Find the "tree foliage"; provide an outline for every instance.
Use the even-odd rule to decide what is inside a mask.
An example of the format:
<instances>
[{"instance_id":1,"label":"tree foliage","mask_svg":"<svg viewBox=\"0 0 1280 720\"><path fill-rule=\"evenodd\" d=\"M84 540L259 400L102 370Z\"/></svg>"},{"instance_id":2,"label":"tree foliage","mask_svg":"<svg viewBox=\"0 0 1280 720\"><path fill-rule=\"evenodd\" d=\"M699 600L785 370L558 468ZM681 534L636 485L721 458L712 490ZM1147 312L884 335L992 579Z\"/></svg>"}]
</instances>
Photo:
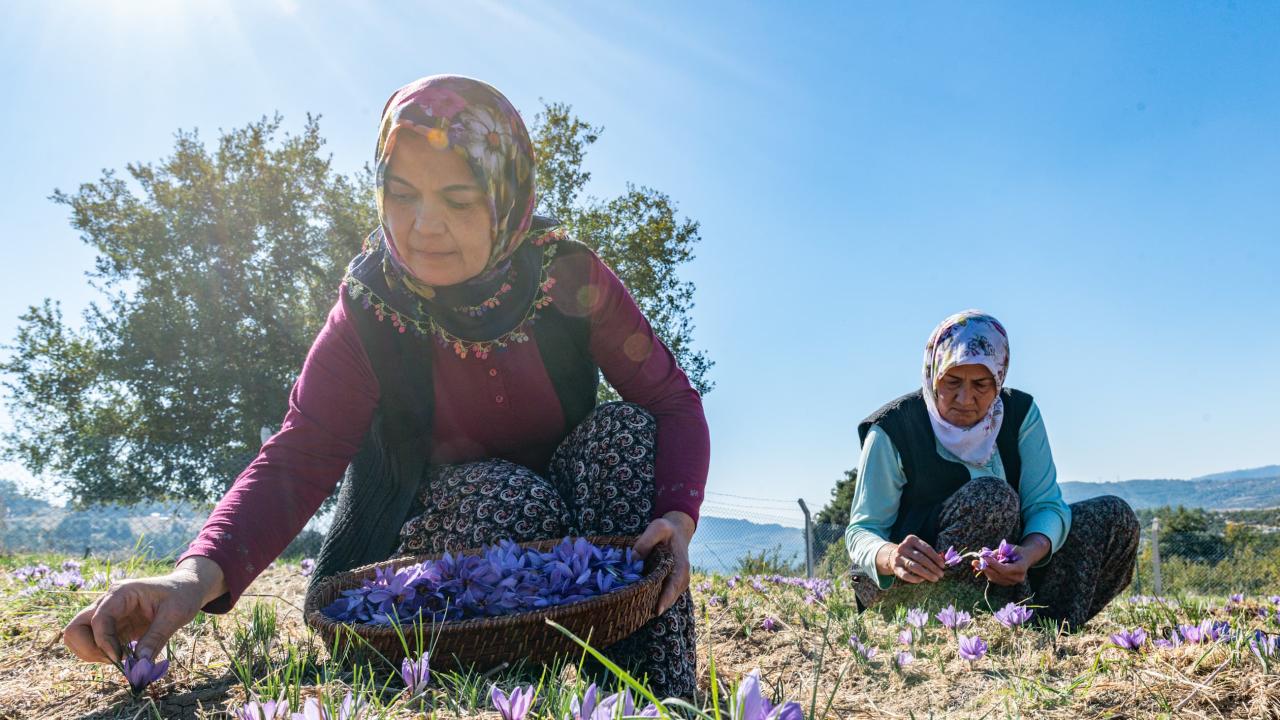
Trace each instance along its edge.
<instances>
[{"instance_id":1,"label":"tree foliage","mask_svg":"<svg viewBox=\"0 0 1280 720\"><path fill-rule=\"evenodd\" d=\"M538 158L540 211L558 218L571 235L594 249L619 276L659 336L670 349L698 391L705 394L714 387L707 375L713 364L704 352L692 349L694 284L679 279L678 268L693 259L693 246L700 240L698 223L687 218L677 218L678 208L667 195L651 188L628 184L625 194L606 200L582 195L592 175L582 167L588 148L599 139L602 129L584 122L573 114L571 106L561 103L548 103L534 121L533 136ZM605 389L605 398L613 398L612 391Z\"/></svg>"},{"instance_id":2,"label":"tree foliage","mask_svg":"<svg viewBox=\"0 0 1280 720\"><path fill-rule=\"evenodd\" d=\"M853 497L857 482L857 468L846 470L843 477L837 481L831 492L831 500L812 518L815 526L814 537L814 555L817 560L822 561L830 551L838 555L845 555L843 539L849 522Z\"/></svg>"},{"instance_id":3,"label":"tree foliage","mask_svg":"<svg viewBox=\"0 0 1280 720\"><path fill-rule=\"evenodd\" d=\"M71 193L56 191L51 200L70 208L71 224L97 255L90 279L101 294L76 329L65 323L58 303L48 298L25 313L3 370L14 428L4 436L4 456L59 484L78 504L173 499L208 500L219 496L259 449L261 426L277 426L286 411L289 390L336 294L343 270L376 220L369 170L346 176L332 169L316 119L309 116L300 134L282 133L279 115L222 134L212 149L194 132L178 132L172 156L153 164L129 164L126 178L109 171ZM618 271L656 327L703 390L709 360L690 349L692 286L677 279L676 266L690 259L698 224L675 220L675 207L664 194L634 187L614 201L578 200L589 173L582 169L584 151L599 135L562 105L549 104L536 124L544 209L559 216Z\"/></svg>"}]
</instances>

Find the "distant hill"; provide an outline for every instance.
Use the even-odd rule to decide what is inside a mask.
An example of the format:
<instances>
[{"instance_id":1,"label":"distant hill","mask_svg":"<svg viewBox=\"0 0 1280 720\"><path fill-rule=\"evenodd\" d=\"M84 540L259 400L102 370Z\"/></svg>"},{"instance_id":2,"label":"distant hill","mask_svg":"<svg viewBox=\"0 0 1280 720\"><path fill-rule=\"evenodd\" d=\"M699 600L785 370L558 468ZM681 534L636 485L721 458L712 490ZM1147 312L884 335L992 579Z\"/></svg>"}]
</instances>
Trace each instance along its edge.
<instances>
[{"instance_id":1,"label":"distant hill","mask_svg":"<svg viewBox=\"0 0 1280 720\"><path fill-rule=\"evenodd\" d=\"M760 524L741 519L703 516L698 521L698 528L690 547L690 560L694 568L719 572L732 572L738 565L739 559L748 554L758 554L762 551L771 552L776 548L781 548L779 555L782 560L804 564L804 534L802 529L774 524Z\"/></svg>"},{"instance_id":2,"label":"distant hill","mask_svg":"<svg viewBox=\"0 0 1280 720\"><path fill-rule=\"evenodd\" d=\"M1258 477L1247 474L1257 471L1238 471L1209 476L1192 480L1134 480L1101 483L1071 482L1061 483L1064 499L1069 503L1101 495L1115 495L1124 499L1136 509L1180 505L1216 510L1239 509L1254 509L1280 507L1280 467L1272 466L1276 469L1271 476Z\"/></svg>"},{"instance_id":3,"label":"distant hill","mask_svg":"<svg viewBox=\"0 0 1280 720\"><path fill-rule=\"evenodd\" d=\"M1263 479L1280 477L1280 465L1269 465L1263 467L1218 473L1192 478L1192 480L1227 480L1250 479Z\"/></svg>"}]
</instances>

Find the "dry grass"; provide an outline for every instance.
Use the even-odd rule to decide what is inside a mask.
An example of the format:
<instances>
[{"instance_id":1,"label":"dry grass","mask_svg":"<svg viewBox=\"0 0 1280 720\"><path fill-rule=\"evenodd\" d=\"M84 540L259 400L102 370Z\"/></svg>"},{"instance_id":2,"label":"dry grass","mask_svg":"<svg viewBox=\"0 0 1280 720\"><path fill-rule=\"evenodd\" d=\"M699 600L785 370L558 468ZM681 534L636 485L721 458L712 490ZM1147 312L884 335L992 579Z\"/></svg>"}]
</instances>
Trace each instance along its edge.
<instances>
[{"instance_id":1,"label":"dry grass","mask_svg":"<svg viewBox=\"0 0 1280 720\"><path fill-rule=\"evenodd\" d=\"M701 686L710 687L707 650L712 649L722 683L757 668L776 698L794 699L823 718L913 718L946 717L997 718L1118 718L1123 717L1280 718L1280 674L1267 674L1243 641L1129 653L1109 645L1107 635L1123 626L1165 627L1173 616L1153 607L1116 603L1079 635L1062 635L1039 629L1007 630L982 613L975 626L991 647L988 656L971 666L957 656L951 633L932 621L914 648L917 661L899 673L891 662L901 621L887 613L854 613L848 593L837 590L824 603L804 604L802 589L766 584L763 593L741 582L732 590L718 577L712 588L694 593L705 618L699 628ZM233 614L202 618L176 636L171 645L172 669L141 702L133 700L115 668L80 663L59 644L59 628L96 593L47 592L19 598L20 585L0 578L0 718L219 718L245 700L245 688L233 673L232 658L252 653L241 645L255 599L276 610L271 655L278 659L289 650L314 653L320 682L307 681L303 696L359 681L322 661L326 654L302 624L299 609L305 584L295 565L279 565L262 574ZM1280 631L1279 620L1260 620L1248 607L1229 612L1190 602L1175 609L1181 622L1209 617L1232 620L1232 626ZM490 681L471 676L473 699L437 703L436 718L496 718L480 696ZM425 717L397 698L399 683L393 679L381 695L391 717ZM870 662L859 660L847 642L851 632L880 651ZM770 633L758 628L765 615L779 619L779 630ZM264 667L254 682L268 682L272 671ZM158 566L137 566L131 575L153 572ZM500 686L516 678L498 676Z\"/></svg>"}]
</instances>

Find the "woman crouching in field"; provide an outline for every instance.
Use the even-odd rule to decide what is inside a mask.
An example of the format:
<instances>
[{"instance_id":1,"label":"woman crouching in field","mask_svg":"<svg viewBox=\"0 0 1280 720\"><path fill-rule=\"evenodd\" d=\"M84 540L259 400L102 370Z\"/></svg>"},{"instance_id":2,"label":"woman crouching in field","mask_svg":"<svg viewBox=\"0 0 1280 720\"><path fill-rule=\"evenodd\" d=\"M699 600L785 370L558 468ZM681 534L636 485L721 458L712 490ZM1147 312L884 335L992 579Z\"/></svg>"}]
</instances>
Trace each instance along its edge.
<instances>
[{"instance_id":1,"label":"woman crouching in field","mask_svg":"<svg viewBox=\"0 0 1280 720\"><path fill-rule=\"evenodd\" d=\"M1062 498L1044 424L1031 395L1005 386L1010 355L1005 328L992 316L968 310L945 319L933 332L925 348L922 388L889 403L858 425L862 448L846 543L854 568L855 593L860 607L909 598L913 585L937 582L948 576L963 582L992 582L1001 601L1030 598L1039 616L1059 620L1078 630L1131 582L1140 532L1136 516L1124 500L1110 495L1067 505ZM979 562L947 564L942 552L951 547L960 552L996 547L1004 540L1016 542L1014 562L990 562L975 575Z\"/></svg>"},{"instance_id":2,"label":"woman crouching in field","mask_svg":"<svg viewBox=\"0 0 1280 720\"><path fill-rule=\"evenodd\" d=\"M533 149L525 125L508 100L488 84L457 76L432 76L404 86L387 100L376 144L376 199L380 223L348 268L341 292L296 381L282 427L230 488L172 574L121 583L75 617L64 631L66 645L89 661L117 660L122 645L139 637L138 655L154 658L171 635L201 611L227 613L256 576L286 547L344 476L334 521L318 559L313 580L393 556L474 548L506 538L522 541L577 535L635 535L639 555L668 542L677 561L649 624L605 653L643 677L660 696L690 697L696 682L694 618L689 593L688 551L708 471L709 439L700 398L616 275L592 251L556 230L554 220L537 217ZM596 406L600 371L625 401Z\"/></svg>"}]
</instances>

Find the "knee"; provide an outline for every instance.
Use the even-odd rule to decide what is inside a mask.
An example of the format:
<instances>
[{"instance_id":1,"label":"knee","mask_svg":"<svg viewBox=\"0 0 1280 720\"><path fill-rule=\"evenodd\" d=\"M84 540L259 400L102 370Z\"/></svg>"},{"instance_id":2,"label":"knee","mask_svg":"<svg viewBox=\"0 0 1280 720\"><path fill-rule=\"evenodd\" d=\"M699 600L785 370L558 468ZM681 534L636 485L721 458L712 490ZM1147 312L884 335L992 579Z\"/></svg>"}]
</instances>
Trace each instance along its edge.
<instances>
[{"instance_id":1,"label":"knee","mask_svg":"<svg viewBox=\"0 0 1280 720\"><path fill-rule=\"evenodd\" d=\"M1139 537L1141 530L1140 524L1135 512L1125 500L1117 496L1110 495L1095 498L1117 532L1117 533L1126 537Z\"/></svg>"},{"instance_id":2,"label":"knee","mask_svg":"<svg viewBox=\"0 0 1280 720\"><path fill-rule=\"evenodd\" d=\"M645 408L637 404L623 401L613 401L598 405L589 417L595 420L618 424L625 427L638 428L648 426L656 427L656 418Z\"/></svg>"},{"instance_id":3,"label":"knee","mask_svg":"<svg viewBox=\"0 0 1280 720\"><path fill-rule=\"evenodd\" d=\"M959 492L964 492L973 498L978 506L999 513L1011 513L1016 516L1020 511L1020 501L1017 493L1007 481L993 476L987 476L974 479L964 485Z\"/></svg>"}]
</instances>

